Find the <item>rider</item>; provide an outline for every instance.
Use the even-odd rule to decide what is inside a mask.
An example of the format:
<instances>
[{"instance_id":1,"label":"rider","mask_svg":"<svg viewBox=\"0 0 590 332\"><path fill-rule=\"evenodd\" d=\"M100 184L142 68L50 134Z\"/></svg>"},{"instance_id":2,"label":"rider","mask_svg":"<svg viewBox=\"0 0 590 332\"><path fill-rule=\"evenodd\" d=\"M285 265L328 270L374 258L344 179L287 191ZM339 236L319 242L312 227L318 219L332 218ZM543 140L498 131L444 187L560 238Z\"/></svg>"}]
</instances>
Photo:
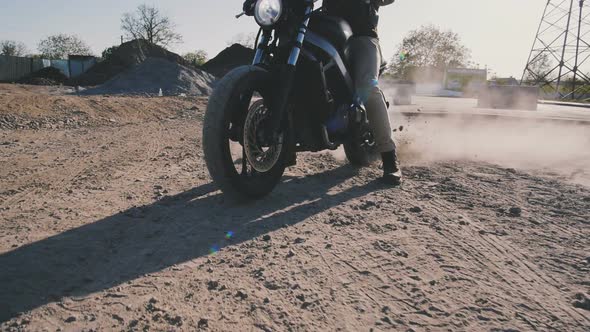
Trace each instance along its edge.
<instances>
[{"instance_id":1,"label":"rider","mask_svg":"<svg viewBox=\"0 0 590 332\"><path fill-rule=\"evenodd\" d=\"M397 185L401 183L402 175L396 153L396 146L392 138L392 132L388 114L388 107L384 96L378 85L379 72L382 61L382 57L377 30L379 18L378 13L379 7L391 4L396 0L323 0L324 11L329 15L343 18L350 24L353 31L353 37L349 42L349 49L353 76L358 96L366 106L369 120L374 134L377 150L381 153L384 174L383 181L388 184ZM252 5L256 0L246 0L244 4L244 11L248 14L252 14Z\"/></svg>"}]
</instances>

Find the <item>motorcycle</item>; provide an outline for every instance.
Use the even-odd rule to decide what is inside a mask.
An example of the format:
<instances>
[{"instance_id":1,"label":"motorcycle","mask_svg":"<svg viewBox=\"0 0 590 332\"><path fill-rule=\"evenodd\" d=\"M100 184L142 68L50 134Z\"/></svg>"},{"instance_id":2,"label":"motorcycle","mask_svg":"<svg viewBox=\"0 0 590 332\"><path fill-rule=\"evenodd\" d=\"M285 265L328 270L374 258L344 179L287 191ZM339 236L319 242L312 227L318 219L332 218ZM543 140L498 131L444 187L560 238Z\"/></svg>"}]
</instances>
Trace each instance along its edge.
<instances>
[{"instance_id":1,"label":"motorcycle","mask_svg":"<svg viewBox=\"0 0 590 332\"><path fill-rule=\"evenodd\" d=\"M342 19L326 15L322 8L314 9L316 0L257 0L253 8L253 15L260 29L256 39L256 50L252 65L239 67L233 70L220 80L210 98L204 120L203 136L204 156L208 170L214 182L225 194L240 200L250 200L259 199L269 194L279 183L286 168L295 165L297 153L336 150L342 145L349 162L357 166L367 166L376 159L375 144L365 108L355 95L354 84L348 69L349 57L347 43L353 34L350 25Z\"/></svg>"}]
</instances>

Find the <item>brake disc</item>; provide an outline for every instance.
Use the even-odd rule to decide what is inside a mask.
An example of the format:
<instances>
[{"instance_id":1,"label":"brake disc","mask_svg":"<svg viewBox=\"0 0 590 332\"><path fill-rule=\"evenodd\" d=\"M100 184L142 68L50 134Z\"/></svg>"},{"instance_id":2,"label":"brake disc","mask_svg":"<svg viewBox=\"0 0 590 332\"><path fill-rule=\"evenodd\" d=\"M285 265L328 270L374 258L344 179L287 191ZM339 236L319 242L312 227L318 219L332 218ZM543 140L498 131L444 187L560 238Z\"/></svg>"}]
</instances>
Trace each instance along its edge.
<instances>
[{"instance_id":1,"label":"brake disc","mask_svg":"<svg viewBox=\"0 0 590 332\"><path fill-rule=\"evenodd\" d=\"M248 112L244 125L244 149L248 161L254 170L262 173L270 171L276 164L280 157L283 145L282 135L279 137L278 142L268 143L264 142L264 125L270 114L262 99L253 103Z\"/></svg>"}]
</instances>

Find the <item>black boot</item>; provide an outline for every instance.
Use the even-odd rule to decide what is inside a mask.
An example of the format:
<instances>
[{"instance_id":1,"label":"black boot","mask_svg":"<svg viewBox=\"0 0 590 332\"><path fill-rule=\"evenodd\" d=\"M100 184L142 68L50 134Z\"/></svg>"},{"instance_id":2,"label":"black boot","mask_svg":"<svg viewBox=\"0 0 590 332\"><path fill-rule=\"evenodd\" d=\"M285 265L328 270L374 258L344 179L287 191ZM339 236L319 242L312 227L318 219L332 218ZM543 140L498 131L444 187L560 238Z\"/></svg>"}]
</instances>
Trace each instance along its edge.
<instances>
[{"instance_id":1,"label":"black boot","mask_svg":"<svg viewBox=\"0 0 590 332\"><path fill-rule=\"evenodd\" d=\"M395 150L381 154L383 163L383 168L384 174L382 180L385 184L396 186L401 184L402 180L402 172L399 166L399 162L398 162Z\"/></svg>"}]
</instances>

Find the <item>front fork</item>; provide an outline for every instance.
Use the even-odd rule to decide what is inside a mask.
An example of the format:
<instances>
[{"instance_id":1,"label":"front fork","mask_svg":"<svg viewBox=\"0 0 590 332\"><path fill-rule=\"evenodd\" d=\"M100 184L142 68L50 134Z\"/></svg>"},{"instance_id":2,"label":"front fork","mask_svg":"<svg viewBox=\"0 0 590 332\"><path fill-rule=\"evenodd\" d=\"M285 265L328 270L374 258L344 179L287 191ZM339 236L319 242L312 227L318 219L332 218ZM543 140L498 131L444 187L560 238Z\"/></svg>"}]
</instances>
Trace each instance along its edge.
<instances>
[{"instance_id":1,"label":"front fork","mask_svg":"<svg viewBox=\"0 0 590 332\"><path fill-rule=\"evenodd\" d=\"M310 19L314 6L314 0L306 0L306 7L304 19L299 29L295 44L292 49L286 65L282 66L277 76L277 92L271 102L271 113L269 121L270 131L273 138L280 137L281 127L284 121L295 79L296 67L307 31ZM261 63L264 57L264 54L270 40L270 32L265 32L262 37L258 46L253 63L253 65L257 65Z\"/></svg>"}]
</instances>

